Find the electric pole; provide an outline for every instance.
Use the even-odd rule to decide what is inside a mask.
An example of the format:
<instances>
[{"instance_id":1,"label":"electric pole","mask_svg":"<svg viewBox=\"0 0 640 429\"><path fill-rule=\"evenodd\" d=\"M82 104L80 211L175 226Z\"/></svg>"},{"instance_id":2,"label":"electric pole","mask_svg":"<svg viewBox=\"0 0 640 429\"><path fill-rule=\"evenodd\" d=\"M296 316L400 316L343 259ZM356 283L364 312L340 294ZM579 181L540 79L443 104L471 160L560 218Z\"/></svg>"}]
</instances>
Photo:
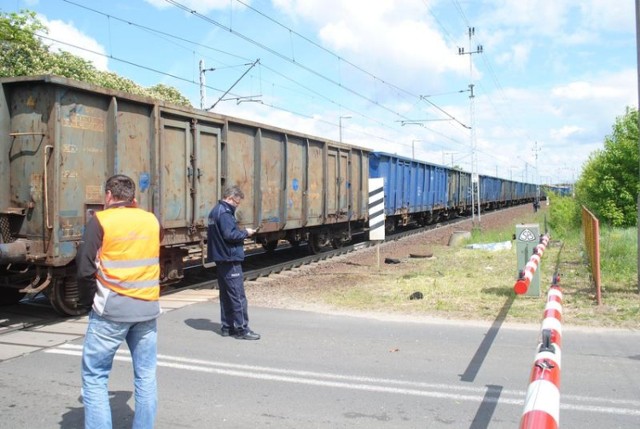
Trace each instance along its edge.
<instances>
[{"instance_id":1,"label":"electric pole","mask_svg":"<svg viewBox=\"0 0 640 429\"><path fill-rule=\"evenodd\" d=\"M540 196L539 172L538 169L538 153L542 149L538 147L537 140L534 144L534 149L533 149L535 156L535 170L536 170L534 178L534 182L536 186L536 200L539 204Z\"/></svg>"},{"instance_id":2,"label":"electric pole","mask_svg":"<svg viewBox=\"0 0 640 429\"><path fill-rule=\"evenodd\" d=\"M640 0L635 0L636 36L637 65L636 66L637 70L638 92L638 102L640 106L640 34ZM640 191L637 197L637 226L638 231L637 233L638 243L640 243ZM638 292L640 292L640 246L638 246L637 267L638 272L638 276L637 284ZM638 115L639 127L640 125L640 112ZM640 149L640 138L638 144Z\"/></svg>"},{"instance_id":3,"label":"electric pole","mask_svg":"<svg viewBox=\"0 0 640 429\"><path fill-rule=\"evenodd\" d=\"M206 88L205 79L205 72L210 71L215 71L215 68L211 68L205 69L204 66L204 61L201 59L199 62L199 75L200 97L200 109L204 111L204 106L206 95L205 90L206 92L205 86Z\"/></svg>"},{"instance_id":4,"label":"electric pole","mask_svg":"<svg viewBox=\"0 0 640 429\"><path fill-rule=\"evenodd\" d=\"M199 76L200 98L200 110L204 109L205 90L204 73L204 61L200 59L199 64Z\"/></svg>"},{"instance_id":5,"label":"electric pole","mask_svg":"<svg viewBox=\"0 0 640 429\"><path fill-rule=\"evenodd\" d=\"M469 55L470 83L469 82L470 116L470 139L471 153L472 175L472 222L475 222L474 210L475 200L474 202L476 191L477 193L477 206L478 224L481 220L480 209L481 205L480 198L480 185L478 171L476 150L476 139L474 107L474 93L472 57L473 54L478 54L483 53L483 49L482 45L477 45L475 51L472 51L471 45L475 31L475 27L468 27L469 47L469 51L465 52L464 47L459 47L458 50L459 55Z\"/></svg>"}]
</instances>

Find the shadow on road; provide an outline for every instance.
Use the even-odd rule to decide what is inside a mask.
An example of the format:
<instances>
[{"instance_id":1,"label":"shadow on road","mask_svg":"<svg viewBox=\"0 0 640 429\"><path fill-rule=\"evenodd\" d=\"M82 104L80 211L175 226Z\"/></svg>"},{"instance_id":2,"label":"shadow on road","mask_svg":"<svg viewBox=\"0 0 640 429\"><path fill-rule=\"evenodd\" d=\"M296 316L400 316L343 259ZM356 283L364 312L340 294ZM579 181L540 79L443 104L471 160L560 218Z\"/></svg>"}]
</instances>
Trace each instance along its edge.
<instances>
[{"instance_id":1,"label":"shadow on road","mask_svg":"<svg viewBox=\"0 0 640 429\"><path fill-rule=\"evenodd\" d=\"M132 395L132 392L124 391L109 391L109 397L112 414L112 427L115 429L126 429L131 428L134 412L128 404L128 402ZM65 429L80 429L84 428L84 410L82 404L82 398L78 396L79 407L70 407L67 412L63 414L60 423L60 428Z\"/></svg>"},{"instance_id":2,"label":"shadow on road","mask_svg":"<svg viewBox=\"0 0 640 429\"><path fill-rule=\"evenodd\" d=\"M516 295L512 293L507 299L501 309L470 362L469 365L465 371L461 376L461 381L468 382L473 382L485 359L498 333L500 328L506 317L515 299Z\"/></svg>"},{"instance_id":3,"label":"shadow on road","mask_svg":"<svg viewBox=\"0 0 640 429\"><path fill-rule=\"evenodd\" d=\"M477 375L498 333L500 328L506 317L517 295L511 294L504 303L501 309L470 362L466 370L461 376L461 381L468 382L473 382ZM470 429L483 429L488 428L502 391L502 386L494 385L487 385L487 390L480 406L471 424Z\"/></svg>"},{"instance_id":4,"label":"shadow on road","mask_svg":"<svg viewBox=\"0 0 640 429\"><path fill-rule=\"evenodd\" d=\"M487 390L480 406L471 424L470 429L484 429L488 428L491 421L500 397L503 387L496 385L487 385Z\"/></svg>"}]
</instances>

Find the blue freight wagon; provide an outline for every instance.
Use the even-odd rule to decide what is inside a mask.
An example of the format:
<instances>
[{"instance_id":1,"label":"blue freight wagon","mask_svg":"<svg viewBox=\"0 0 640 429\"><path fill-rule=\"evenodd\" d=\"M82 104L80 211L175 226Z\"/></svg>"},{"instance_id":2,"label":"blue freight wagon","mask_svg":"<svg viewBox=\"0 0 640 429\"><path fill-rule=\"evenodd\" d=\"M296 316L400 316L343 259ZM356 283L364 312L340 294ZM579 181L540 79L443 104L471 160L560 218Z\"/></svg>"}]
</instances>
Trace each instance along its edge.
<instances>
[{"instance_id":1,"label":"blue freight wagon","mask_svg":"<svg viewBox=\"0 0 640 429\"><path fill-rule=\"evenodd\" d=\"M386 228L389 232L413 222L423 225L431 223L448 214L450 201L449 188L449 169L442 166L382 152L372 152L369 156L369 178L384 178L383 186L385 199ZM459 198L454 192L453 197Z\"/></svg>"}]
</instances>

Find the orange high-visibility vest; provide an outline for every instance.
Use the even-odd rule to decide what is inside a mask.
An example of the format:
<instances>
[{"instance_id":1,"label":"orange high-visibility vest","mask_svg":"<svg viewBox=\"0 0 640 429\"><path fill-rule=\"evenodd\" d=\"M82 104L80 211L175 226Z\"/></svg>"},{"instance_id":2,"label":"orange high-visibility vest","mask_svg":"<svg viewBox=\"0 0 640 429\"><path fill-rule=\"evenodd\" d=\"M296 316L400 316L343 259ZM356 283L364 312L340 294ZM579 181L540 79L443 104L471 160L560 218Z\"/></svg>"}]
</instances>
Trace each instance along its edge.
<instances>
[{"instance_id":1,"label":"orange high-visibility vest","mask_svg":"<svg viewBox=\"0 0 640 429\"><path fill-rule=\"evenodd\" d=\"M154 215L139 208L123 207L118 207L97 212L96 214L104 232L102 246L98 253L98 268L96 276L98 282L105 287L119 294L130 297L150 301L159 299L159 286L160 268L159 263L160 241L159 223Z\"/></svg>"}]
</instances>

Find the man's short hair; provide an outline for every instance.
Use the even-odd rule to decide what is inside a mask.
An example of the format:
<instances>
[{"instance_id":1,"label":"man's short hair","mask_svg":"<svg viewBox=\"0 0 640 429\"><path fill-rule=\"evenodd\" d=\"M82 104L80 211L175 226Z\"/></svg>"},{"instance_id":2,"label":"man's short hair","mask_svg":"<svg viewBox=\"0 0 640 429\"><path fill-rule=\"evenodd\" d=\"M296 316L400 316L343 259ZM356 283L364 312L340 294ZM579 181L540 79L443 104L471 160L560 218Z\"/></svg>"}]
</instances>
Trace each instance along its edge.
<instances>
[{"instance_id":1,"label":"man's short hair","mask_svg":"<svg viewBox=\"0 0 640 429\"><path fill-rule=\"evenodd\" d=\"M136 188L135 183L130 177L122 174L117 174L107 179L105 186L105 193L109 190L116 201L123 201L130 202L134 201Z\"/></svg>"},{"instance_id":2,"label":"man's short hair","mask_svg":"<svg viewBox=\"0 0 640 429\"><path fill-rule=\"evenodd\" d=\"M244 199L244 194L238 185L234 185L225 189L223 195L223 199L226 199L230 197Z\"/></svg>"}]
</instances>

